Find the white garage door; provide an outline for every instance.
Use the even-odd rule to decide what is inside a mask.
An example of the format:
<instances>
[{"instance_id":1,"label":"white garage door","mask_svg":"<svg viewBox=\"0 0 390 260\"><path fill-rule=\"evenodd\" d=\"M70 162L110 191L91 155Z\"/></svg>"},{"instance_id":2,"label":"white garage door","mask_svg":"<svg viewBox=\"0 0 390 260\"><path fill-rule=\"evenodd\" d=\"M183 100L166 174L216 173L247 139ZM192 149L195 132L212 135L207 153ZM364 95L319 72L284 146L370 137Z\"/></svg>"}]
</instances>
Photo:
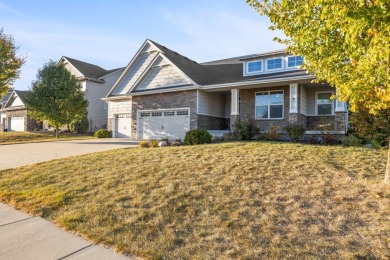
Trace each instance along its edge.
<instances>
[{"instance_id":1,"label":"white garage door","mask_svg":"<svg viewBox=\"0 0 390 260\"><path fill-rule=\"evenodd\" d=\"M138 139L155 139L164 138L175 139L179 139L183 140L187 131L189 131L190 126L189 113L189 109L177 109L173 110L168 110L160 111L162 110L143 111L138 113Z\"/></svg>"},{"instance_id":2,"label":"white garage door","mask_svg":"<svg viewBox=\"0 0 390 260\"><path fill-rule=\"evenodd\" d=\"M114 137L118 138L131 137L131 114L118 114L116 115L115 116L115 133Z\"/></svg>"},{"instance_id":3,"label":"white garage door","mask_svg":"<svg viewBox=\"0 0 390 260\"><path fill-rule=\"evenodd\" d=\"M9 119L8 130L11 131L24 131L24 117L10 117Z\"/></svg>"}]
</instances>

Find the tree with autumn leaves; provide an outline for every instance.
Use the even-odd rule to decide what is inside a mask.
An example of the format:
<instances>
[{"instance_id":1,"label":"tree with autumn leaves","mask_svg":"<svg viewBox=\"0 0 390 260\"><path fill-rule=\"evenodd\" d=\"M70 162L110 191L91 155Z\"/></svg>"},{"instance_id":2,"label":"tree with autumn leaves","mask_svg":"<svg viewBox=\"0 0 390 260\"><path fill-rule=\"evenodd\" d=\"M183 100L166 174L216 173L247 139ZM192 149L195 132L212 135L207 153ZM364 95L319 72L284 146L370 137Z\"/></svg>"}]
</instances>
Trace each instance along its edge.
<instances>
[{"instance_id":1,"label":"tree with autumn leaves","mask_svg":"<svg viewBox=\"0 0 390 260\"><path fill-rule=\"evenodd\" d=\"M246 1L261 14L268 16L273 24L270 29L281 30L286 34L287 39L276 38L275 40L287 46L287 51L296 55L305 56L304 68L316 75L318 81L325 80L331 85L337 87L337 99L348 102L352 111L363 109L374 115L390 107L390 2L386 0L341 0L337 1L327 0L265 0L261 1L253 0ZM390 147L389 150L385 179L385 183L390 184Z\"/></svg>"},{"instance_id":2,"label":"tree with autumn leaves","mask_svg":"<svg viewBox=\"0 0 390 260\"><path fill-rule=\"evenodd\" d=\"M5 34L2 28L0 28L0 97L7 92L8 89L19 76L21 67L25 62L25 58L17 55L18 48L15 44L13 37L10 35Z\"/></svg>"}]
</instances>

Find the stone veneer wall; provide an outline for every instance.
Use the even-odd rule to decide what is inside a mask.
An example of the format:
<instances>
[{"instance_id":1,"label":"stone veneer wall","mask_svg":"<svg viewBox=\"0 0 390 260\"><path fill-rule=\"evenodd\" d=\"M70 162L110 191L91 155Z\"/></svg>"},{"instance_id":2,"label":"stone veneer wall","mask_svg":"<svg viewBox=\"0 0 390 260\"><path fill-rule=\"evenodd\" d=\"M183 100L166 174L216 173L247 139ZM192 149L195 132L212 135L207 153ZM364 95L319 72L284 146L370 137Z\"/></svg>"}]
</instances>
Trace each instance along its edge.
<instances>
[{"instance_id":1,"label":"stone veneer wall","mask_svg":"<svg viewBox=\"0 0 390 260\"><path fill-rule=\"evenodd\" d=\"M113 118L108 118L107 125L107 129L108 131L112 131L113 130L112 126L113 120Z\"/></svg>"},{"instance_id":2,"label":"stone veneer wall","mask_svg":"<svg viewBox=\"0 0 390 260\"><path fill-rule=\"evenodd\" d=\"M250 119L255 119L255 92L271 91L284 90L284 119L269 119L255 120L256 124L260 129L261 131L268 130L270 126L277 126L281 129L288 125L290 121L289 116L289 86L282 86L278 87L273 87L254 89L250 89L240 90L239 97L240 95L240 116L239 116L241 120Z\"/></svg>"},{"instance_id":3,"label":"stone veneer wall","mask_svg":"<svg viewBox=\"0 0 390 260\"><path fill-rule=\"evenodd\" d=\"M6 116L5 127L3 128L8 128L8 118L11 117L24 117L24 131L34 131L36 128L41 129L42 129L42 125L36 121L36 120L29 117L27 113L27 109L20 109L22 110L8 111L6 112Z\"/></svg>"},{"instance_id":4,"label":"stone veneer wall","mask_svg":"<svg viewBox=\"0 0 390 260\"><path fill-rule=\"evenodd\" d=\"M321 130L321 124L326 123L331 123L334 125L333 126L332 130L337 131L345 131L346 129L345 121L346 119L346 112L336 112L335 115L329 116L308 116L307 119L307 129L310 130Z\"/></svg>"},{"instance_id":5,"label":"stone veneer wall","mask_svg":"<svg viewBox=\"0 0 390 260\"><path fill-rule=\"evenodd\" d=\"M208 130L228 130L229 128L229 119L203 115L198 115L197 120L197 126L198 128L202 128Z\"/></svg>"},{"instance_id":6,"label":"stone veneer wall","mask_svg":"<svg viewBox=\"0 0 390 260\"><path fill-rule=\"evenodd\" d=\"M184 91L168 93L154 94L138 96L133 96L132 99L132 138L136 138L137 125L137 111L142 110L165 109L186 108L190 108L190 129L194 129L197 128L197 90L192 90L190 91Z\"/></svg>"}]
</instances>

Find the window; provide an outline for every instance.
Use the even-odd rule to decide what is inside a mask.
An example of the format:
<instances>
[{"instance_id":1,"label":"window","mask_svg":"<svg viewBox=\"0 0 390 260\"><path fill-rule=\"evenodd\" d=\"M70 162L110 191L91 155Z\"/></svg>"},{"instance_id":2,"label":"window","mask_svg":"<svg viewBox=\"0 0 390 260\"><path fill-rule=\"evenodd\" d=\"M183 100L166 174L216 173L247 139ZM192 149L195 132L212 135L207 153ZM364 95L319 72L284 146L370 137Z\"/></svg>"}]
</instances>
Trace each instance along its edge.
<instances>
[{"instance_id":1,"label":"window","mask_svg":"<svg viewBox=\"0 0 390 260\"><path fill-rule=\"evenodd\" d=\"M152 112L151 115L152 113L152 117L161 116L162 116L162 112Z\"/></svg>"},{"instance_id":2,"label":"window","mask_svg":"<svg viewBox=\"0 0 390 260\"><path fill-rule=\"evenodd\" d=\"M167 111L169 112L164 112L164 116L174 116L175 114L175 112L173 111Z\"/></svg>"},{"instance_id":3,"label":"window","mask_svg":"<svg viewBox=\"0 0 390 260\"><path fill-rule=\"evenodd\" d=\"M270 91L268 92L262 92L256 93L255 108L256 109L255 114L256 112L255 118L258 119L283 119L284 98L284 94L283 91Z\"/></svg>"},{"instance_id":4,"label":"window","mask_svg":"<svg viewBox=\"0 0 390 260\"><path fill-rule=\"evenodd\" d=\"M255 61L251 62L247 62L247 72L248 74L252 73L261 72L262 70L262 61Z\"/></svg>"},{"instance_id":5,"label":"window","mask_svg":"<svg viewBox=\"0 0 390 260\"><path fill-rule=\"evenodd\" d=\"M316 105L317 107L317 115L329 115L333 114L333 101L331 100L332 92L321 92L317 93Z\"/></svg>"},{"instance_id":6,"label":"window","mask_svg":"<svg viewBox=\"0 0 390 260\"><path fill-rule=\"evenodd\" d=\"M303 57L301 56L289 56L287 60L287 64L288 68L298 67L302 65L303 61Z\"/></svg>"},{"instance_id":7,"label":"window","mask_svg":"<svg viewBox=\"0 0 390 260\"><path fill-rule=\"evenodd\" d=\"M150 113L148 112L147 112L140 113L140 116L143 117L149 117L150 115Z\"/></svg>"},{"instance_id":8,"label":"window","mask_svg":"<svg viewBox=\"0 0 390 260\"><path fill-rule=\"evenodd\" d=\"M276 58L274 59L268 59L267 62L267 70L273 70L282 69L282 58Z\"/></svg>"},{"instance_id":9,"label":"window","mask_svg":"<svg viewBox=\"0 0 390 260\"><path fill-rule=\"evenodd\" d=\"M188 115L188 111L177 111L177 115L179 116L180 115Z\"/></svg>"}]
</instances>

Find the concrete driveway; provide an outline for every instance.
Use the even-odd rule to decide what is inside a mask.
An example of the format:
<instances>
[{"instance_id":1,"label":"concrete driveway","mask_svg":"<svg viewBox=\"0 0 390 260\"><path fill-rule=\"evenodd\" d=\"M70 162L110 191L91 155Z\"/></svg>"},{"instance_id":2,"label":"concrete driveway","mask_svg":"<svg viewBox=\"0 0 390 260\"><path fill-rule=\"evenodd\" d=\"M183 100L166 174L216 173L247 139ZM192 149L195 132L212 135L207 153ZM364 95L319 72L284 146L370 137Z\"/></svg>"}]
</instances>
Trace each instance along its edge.
<instances>
[{"instance_id":1,"label":"concrete driveway","mask_svg":"<svg viewBox=\"0 0 390 260\"><path fill-rule=\"evenodd\" d=\"M138 142L127 138L107 138L103 139L91 139L83 140L63 141L59 141L35 143L16 144L8 145L0 145L0 170L22 166L51 160L96 152L123 148L134 147L138 146Z\"/></svg>"}]
</instances>

